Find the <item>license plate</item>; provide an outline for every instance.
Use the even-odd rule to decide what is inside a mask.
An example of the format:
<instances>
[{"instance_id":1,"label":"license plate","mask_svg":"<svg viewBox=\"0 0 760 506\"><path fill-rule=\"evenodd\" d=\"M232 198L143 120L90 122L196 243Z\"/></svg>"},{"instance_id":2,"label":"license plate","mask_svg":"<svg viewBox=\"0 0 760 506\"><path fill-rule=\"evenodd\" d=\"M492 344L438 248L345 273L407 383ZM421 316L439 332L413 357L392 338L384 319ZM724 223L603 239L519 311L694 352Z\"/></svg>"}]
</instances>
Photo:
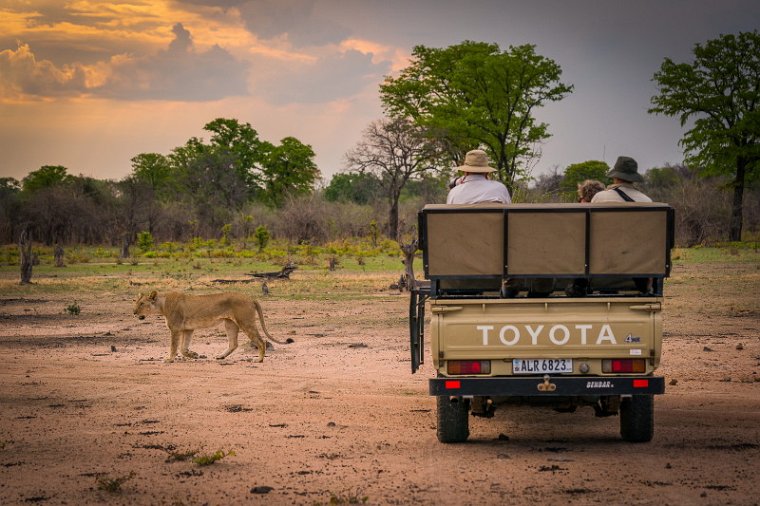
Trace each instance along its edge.
<instances>
[{"instance_id":1,"label":"license plate","mask_svg":"<svg viewBox=\"0 0 760 506\"><path fill-rule=\"evenodd\" d=\"M572 359L513 359L513 374L540 374L563 373L573 373Z\"/></svg>"}]
</instances>

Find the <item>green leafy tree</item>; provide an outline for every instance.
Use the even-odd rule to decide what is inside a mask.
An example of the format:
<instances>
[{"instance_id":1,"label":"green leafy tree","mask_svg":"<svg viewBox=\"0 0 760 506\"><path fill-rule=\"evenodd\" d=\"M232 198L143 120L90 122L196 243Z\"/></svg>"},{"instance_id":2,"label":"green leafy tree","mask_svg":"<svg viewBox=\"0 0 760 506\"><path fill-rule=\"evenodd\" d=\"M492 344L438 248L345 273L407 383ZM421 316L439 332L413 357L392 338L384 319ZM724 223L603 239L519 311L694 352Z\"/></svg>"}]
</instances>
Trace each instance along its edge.
<instances>
[{"instance_id":1,"label":"green leafy tree","mask_svg":"<svg viewBox=\"0 0 760 506\"><path fill-rule=\"evenodd\" d=\"M226 223L230 222L235 211L239 211L249 198L249 191L239 171L234 169L235 155L223 148L203 144L192 139L185 146L175 149L171 156L177 164L178 199L186 202L194 209L195 217L198 221L198 227L203 229L205 235L215 234Z\"/></svg>"},{"instance_id":2,"label":"green leafy tree","mask_svg":"<svg viewBox=\"0 0 760 506\"><path fill-rule=\"evenodd\" d=\"M745 186L760 174L760 68L760 33L754 31L725 35L694 46L694 60L689 63L677 63L667 57L653 77L659 88L659 94L651 98L653 106L648 112L678 117L682 125L689 128L680 142L690 165L704 167L704 175L729 175L733 181L733 201L729 231L729 240L740 241L743 224L743 202Z\"/></svg>"},{"instance_id":3,"label":"green leafy tree","mask_svg":"<svg viewBox=\"0 0 760 506\"><path fill-rule=\"evenodd\" d=\"M559 100L572 91L572 86L561 83L561 67L549 58L536 54L533 45L510 46L508 50L502 52L497 44L467 41L460 44L441 49L416 46L413 51L411 64L396 78L388 77L380 87L382 104L392 117L410 117L425 130L427 135L438 138L453 162L459 165L468 149L484 146L497 167L499 179L512 190L517 179L526 174L531 161L539 156L534 146L550 136L547 124L536 120L534 116L535 111L546 103Z\"/></svg>"},{"instance_id":4,"label":"green leafy tree","mask_svg":"<svg viewBox=\"0 0 760 506\"><path fill-rule=\"evenodd\" d=\"M314 161L315 153L310 145L304 144L294 137L287 137L282 139L280 145L271 147L264 157L261 180L263 187L263 199L267 204L278 207L283 204L287 195L296 196L310 193L319 177L320 173Z\"/></svg>"},{"instance_id":5,"label":"green leafy tree","mask_svg":"<svg viewBox=\"0 0 760 506\"><path fill-rule=\"evenodd\" d=\"M167 156L156 153L142 153L132 158L131 161L133 170L132 174L136 181L144 184L160 199L165 199L171 195L176 186L171 161Z\"/></svg>"},{"instance_id":6,"label":"green leafy tree","mask_svg":"<svg viewBox=\"0 0 760 506\"><path fill-rule=\"evenodd\" d=\"M269 143L261 141L257 131L248 123L240 123L237 119L218 118L204 125L204 130L211 132L210 145L227 150L232 156L234 168L249 190L253 195L262 185L261 162L271 146Z\"/></svg>"},{"instance_id":7,"label":"green leafy tree","mask_svg":"<svg viewBox=\"0 0 760 506\"><path fill-rule=\"evenodd\" d=\"M566 198L574 199L578 184L589 179L599 181L606 185L610 182L606 175L609 171L609 167L605 162L596 160L591 160L569 165L565 170L560 187Z\"/></svg>"},{"instance_id":8,"label":"green leafy tree","mask_svg":"<svg viewBox=\"0 0 760 506\"><path fill-rule=\"evenodd\" d=\"M72 176L68 174L67 168L63 166L57 165L54 166L46 165L35 171L30 172L22 181L22 189L24 193L32 193L47 188L49 188L68 183L72 181Z\"/></svg>"},{"instance_id":9,"label":"green leafy tree","mask_svg":"<svg viewBox=\"0 0 760 506\"><path fill-rule=\"evenodd\" d=\"M374 173L360 172L344 172L342 173L334 174L324 192L325 199L332 202L353 202L361 205L365 205L382 198L381 180Z\"/></svg>"}]
</instances>

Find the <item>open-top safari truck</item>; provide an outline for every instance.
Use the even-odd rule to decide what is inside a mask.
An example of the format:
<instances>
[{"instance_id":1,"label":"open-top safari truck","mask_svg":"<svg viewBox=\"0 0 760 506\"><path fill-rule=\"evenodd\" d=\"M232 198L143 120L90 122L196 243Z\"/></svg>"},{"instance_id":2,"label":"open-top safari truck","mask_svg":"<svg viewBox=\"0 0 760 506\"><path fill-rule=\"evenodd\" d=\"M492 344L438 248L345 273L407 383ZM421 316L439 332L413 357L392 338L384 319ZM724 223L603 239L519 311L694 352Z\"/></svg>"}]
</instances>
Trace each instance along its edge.
<instances>
[{"instance_id":1,"label":"open-top safari truck","mask_svg":"<svg viewBox=\"0 0 760 506\"><path fill-rule=\"evenodd\" d=\"M410 321L412 372L424 361L424 325L426 301L431 312L431 351L436 377L429 380L429 393L437 398L437 439L446 443L465 441L469 435L468 416L492 417L497 406L510 403L546 406L572 413L578 406L591 405L597 416L620 415L620 434L625 441L642 442L651 440L654 428L653 395L664 393L664 378L654 375L661 356L663 281L670 273L674 215L669 205L654 203L613 204L427 205L419 214L419 240L426 281L415 283L410 300Z\"/></svg>"}]
</instances>

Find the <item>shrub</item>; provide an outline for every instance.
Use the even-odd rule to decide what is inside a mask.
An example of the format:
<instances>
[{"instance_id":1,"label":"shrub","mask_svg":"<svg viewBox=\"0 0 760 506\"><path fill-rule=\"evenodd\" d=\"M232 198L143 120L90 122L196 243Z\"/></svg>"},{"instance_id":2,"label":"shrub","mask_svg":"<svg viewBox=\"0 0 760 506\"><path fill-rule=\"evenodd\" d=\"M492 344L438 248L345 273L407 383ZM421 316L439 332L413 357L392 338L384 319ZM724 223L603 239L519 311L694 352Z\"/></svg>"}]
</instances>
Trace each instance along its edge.
<instances>
[{"instance_id":1,"label":"shrub","mask_svg":"<svg viewBox=\"0 0 760 506\"><path fill-rule=\"evenodd\" d=\"M120 477L115 478L111 478L107 475L98 477L97 479L98 489L106 491L112 493L117 493L121 491L121 485L125 482L131 479L136 475L132 470L128 475Z\"/></svg>"},{"instance_id":2,"label":"shrub","mask_svg":"<svg viewBox=\"0 0 760 506\"><path fill-rule=\"evenodd\" d=\"M219 450L211 454L205 454L194 457L192 460L194 463L200 466L207 466L213 464L217 461L222 459L228 456L235 456L235 452L231 450L225 453L223 450Z\"/></svg>"},{"instance_id":3,"label":"shrub","mask_svg":"<svg viewBox=\"0 0 760 506\"><path fill-rule=\"evenodd\" d=\"M154 239L152 235L149 231L142 231L137 233L137 245L141 252L145 253L153 249L154 245Z\"/></svg>"},{"instance_id":4,"label":"shrub","mask_svg":"<svg viewBox=\"0 0 760 506\"><path fill-rule=\"evenodd\" d=\"M255 235L256 243L258 248L258 252L261 253L265 249L269 242L270 238L270 233L265 225L259 225L255 230Z\"/></svg>"}]
</instances>

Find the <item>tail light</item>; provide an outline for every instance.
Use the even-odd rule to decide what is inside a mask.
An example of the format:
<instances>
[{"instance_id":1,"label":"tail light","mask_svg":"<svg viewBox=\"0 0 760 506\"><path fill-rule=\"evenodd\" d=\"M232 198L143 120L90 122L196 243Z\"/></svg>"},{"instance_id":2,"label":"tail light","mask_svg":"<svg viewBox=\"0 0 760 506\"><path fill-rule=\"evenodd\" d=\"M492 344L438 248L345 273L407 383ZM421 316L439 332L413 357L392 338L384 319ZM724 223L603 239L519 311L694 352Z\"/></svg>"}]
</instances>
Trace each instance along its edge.
<instances>
[{"instance_id":1,"label":"tail light","mask_svg":"<svg viewBox=\"0 0 760 506\"><path fill-rule=\"evenodd\" d=\"M452 375L490 374L491 370L491 364L490 360L479 361L459 360L451 360L447 362L447 374Z\"/></svg>"},{"instance_id":2,"label":"tail light","mask_svg":"<svg viewBox=\"0 0 760 506\"><path fill-rule=\"evenodd\" d=\"M602 360L602 373L646 373L646 359L608 359L606 360Z\"/></svg>"}]
</instances>

